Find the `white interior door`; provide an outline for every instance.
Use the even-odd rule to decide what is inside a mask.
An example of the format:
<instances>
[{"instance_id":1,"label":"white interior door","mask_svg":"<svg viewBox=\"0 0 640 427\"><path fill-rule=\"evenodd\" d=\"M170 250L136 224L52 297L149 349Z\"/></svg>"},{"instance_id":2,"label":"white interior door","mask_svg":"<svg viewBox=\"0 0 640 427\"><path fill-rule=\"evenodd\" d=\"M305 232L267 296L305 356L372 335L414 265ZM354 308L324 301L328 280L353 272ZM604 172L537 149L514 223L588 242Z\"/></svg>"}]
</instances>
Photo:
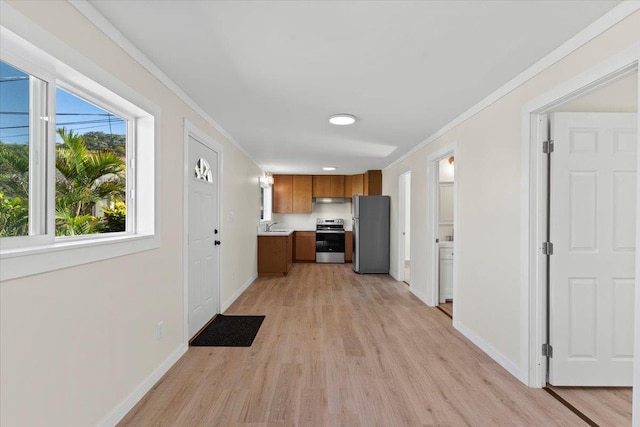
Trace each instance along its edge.
<instances>
[{"instance_id":1,"label":"white interior door","mask_svg":"<svg viewBox=\"0 0 640 427\"><path fill-rule=\"evenodd\" d=\"M216 243L219 237L218 230L218 193L219 189L218 162L218 153L190 136L188 151L189 170L188 199L188 328L190 340L219 310L219 247Z\"/></svg>"},{"instance_id":2,"label":"white interior door","mask_svg":"<svg viewBox=\"0 0 640 427\"><path fill-rule=\"evenodd\" d=\"M411 273L410 233L411 233L410 227L411 221L410 217L411 205L411 172L406 172L399 177L399 228L400 232L398 250L399 255L398 260L399 277L408 284L410 283Z\"/></svg>"},{"instance_id":3,"label":"white interior door","mask_svg":"<svg viewBox=\"0 0 640 427\"><path fill-rule=\"evenodd\" d=\"M553 355L549 360L549 383L559 386L632 386L635 262L637 122L635 114L607 113L557 113L552 116L552 139L556 142L551 162L551 202L550 230L555 253L550 257L550 342L553 348Z\"/></svg>"}]
</instances>

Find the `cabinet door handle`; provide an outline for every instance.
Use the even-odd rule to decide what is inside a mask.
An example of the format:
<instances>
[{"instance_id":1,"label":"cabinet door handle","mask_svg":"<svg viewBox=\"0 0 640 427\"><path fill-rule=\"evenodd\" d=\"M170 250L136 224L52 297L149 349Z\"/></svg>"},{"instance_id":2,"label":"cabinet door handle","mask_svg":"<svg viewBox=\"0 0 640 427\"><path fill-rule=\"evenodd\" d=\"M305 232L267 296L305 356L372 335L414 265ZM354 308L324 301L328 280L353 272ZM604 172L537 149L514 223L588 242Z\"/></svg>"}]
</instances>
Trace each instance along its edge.
<instances>
[{"instance_id":1,"label":"cabinet door handle","mask_svg":"<svg viewBox=\"0 0 640 427\"><path fill-rule=\"evenodd\" d=\"M221 244L221 242L219 240L215 240L214 243L215 246L217 246Z\"/></svg>"}]
</instances>

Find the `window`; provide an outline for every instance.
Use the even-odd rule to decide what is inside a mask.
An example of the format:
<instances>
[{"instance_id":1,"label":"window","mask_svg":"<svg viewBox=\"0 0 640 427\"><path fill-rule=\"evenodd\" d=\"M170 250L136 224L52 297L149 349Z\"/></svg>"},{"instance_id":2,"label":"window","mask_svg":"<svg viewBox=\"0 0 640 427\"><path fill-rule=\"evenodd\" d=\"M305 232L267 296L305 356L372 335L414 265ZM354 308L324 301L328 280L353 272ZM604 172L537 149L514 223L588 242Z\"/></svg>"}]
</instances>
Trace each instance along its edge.
<instances>
[{"instance_id":1,"label":"window","mask_svg":"<svg viewBox=\"0 0 640 427\"><path fill-rule=\"evenodd\" d=\"M58 87L56 91L56 136L55 159L56 178L55 187L55 236L68 236L126 231L127 147L127 120L109 111L92 104L78 96Z\"/></svg>"},{"instance_id":2,"label":"window","mask_svg":"<svg viewBox=\"0 0 640 427\"><path fill-rule=\"evenodd\" d=\"M260 219L263 221L270 221L272 218L272 187L270 183L266 180L260 179Z\"/></svg>"},{"instance_id":3,"label":"window","mask_svg":"<svg viewBox=\"0 0 640 427\"><path fill-rule=\"evenodd\" d=\"M29 236L29 207L30 135L30 81L32 77L18 69L0 61L0 237Z\"/></svg>"},{"instance_id":4,"label":"window","mask_svg":"<svg viewBox=\"0 0 640 427\"><path fill-rule=\"evenodd\" d=\"M38 273L150 249L160 245L156 229L157 160L156 139L158 108L117 80L92 66L86 68L101 79L100 84L2 28L3 48L0 59L0 263L0 280ZM74 64L82 64L77 54L70 50L63 52Z\"/></svg>"}]
</instances>

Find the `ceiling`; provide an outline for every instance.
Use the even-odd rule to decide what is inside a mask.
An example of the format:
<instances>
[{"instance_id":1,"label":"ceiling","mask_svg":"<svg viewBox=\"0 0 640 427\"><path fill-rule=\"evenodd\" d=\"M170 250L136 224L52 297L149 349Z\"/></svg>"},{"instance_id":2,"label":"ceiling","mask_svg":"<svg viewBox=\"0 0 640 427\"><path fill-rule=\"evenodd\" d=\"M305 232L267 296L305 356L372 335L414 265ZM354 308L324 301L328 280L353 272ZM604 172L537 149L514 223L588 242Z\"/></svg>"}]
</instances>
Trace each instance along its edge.
<instances>
[{"instance_id":1,"label":"ceiling","mask_svg":"<svg viewBox=\"0 0 640 427\"><path fill-rule=\"evenodd\" d=\"M382 169L616 6L619 1L237 1L148 1L90 0L92 5L190 97L252 156L267 172L322 174L322 166L335 166L338 174L359 173L368 169ZM335 126L328 123L328 117L337 113L351 113L359 118L353 126Z\"/></svg>"}]
</instances>

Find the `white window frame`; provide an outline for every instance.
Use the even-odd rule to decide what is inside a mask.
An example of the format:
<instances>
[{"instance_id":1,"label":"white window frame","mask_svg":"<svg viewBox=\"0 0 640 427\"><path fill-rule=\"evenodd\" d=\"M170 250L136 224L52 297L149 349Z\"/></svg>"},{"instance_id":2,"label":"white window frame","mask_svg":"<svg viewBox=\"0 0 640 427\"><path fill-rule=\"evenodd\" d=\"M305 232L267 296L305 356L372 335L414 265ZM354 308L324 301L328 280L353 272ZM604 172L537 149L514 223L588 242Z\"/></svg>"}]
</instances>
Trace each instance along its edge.
<instances>
[{"instance_id":1,"label":"white window frame","mask_svg":"<svg viewBox=\"0 0 640 427\"><path fill-rule=\"evenodd\" d=\"M0 59L32 76L47 82L47 108L48 124L45 138L38 134L41 121L39 114L33 114L29 130L36 136L30 142L30 204L30 231L38 234L27 236L0 238L0 281L8 280L121 256L160 247L158 224L159 190L157 176L160 108L64 44L55 44L55 52L46 52L15 34L5 27L0 25ZM55 92L57 86L127 119L127 232L122 232L55 238ZM51 47L45 37L41 44ZM74 69L66 64L74 64Z\"/></svg>"},{"instance_id":2,"label":"white window frame","mask_svg":"<svg viewBox=\"0 0 640 427\"><path fill-rule=\"evenodd\" d=\"M113 232L107 235L112 236L136 234L136 223L135 219L136 207L136 202L134 197L135 191L135 167L136 157L135 157L137 141L136 136L137 119L135 115L131 113L130 109L122 109L121 106L113 104L113 100L105 99L96 96L85 88L77 86L71 82L58 79L56 86L79 98L95 105L114 114L127 122L126 135L126 194L125 198L127 210L125 232ZM59 241L74 240L93 239L97 238L95 234L89 235L67 236L59 236L54 239ZM55 116L50 123L55 124ZM55 134L57 126L53 126ZM105 236L105 234L100 234L100 236Z\"/></svg>"},{"instance_id":3,"label":"white window frame","mask_svg":"<svg viewBox=\"0 0 640 427\"><path fill-rule=\"evenodd\" d=\"M260 222L261 224L269 222L272 220L272 200L273 188L271 184L264 179L260 179L260 186L263 190L263 217Z\"/></svg>"}]
</instances>

